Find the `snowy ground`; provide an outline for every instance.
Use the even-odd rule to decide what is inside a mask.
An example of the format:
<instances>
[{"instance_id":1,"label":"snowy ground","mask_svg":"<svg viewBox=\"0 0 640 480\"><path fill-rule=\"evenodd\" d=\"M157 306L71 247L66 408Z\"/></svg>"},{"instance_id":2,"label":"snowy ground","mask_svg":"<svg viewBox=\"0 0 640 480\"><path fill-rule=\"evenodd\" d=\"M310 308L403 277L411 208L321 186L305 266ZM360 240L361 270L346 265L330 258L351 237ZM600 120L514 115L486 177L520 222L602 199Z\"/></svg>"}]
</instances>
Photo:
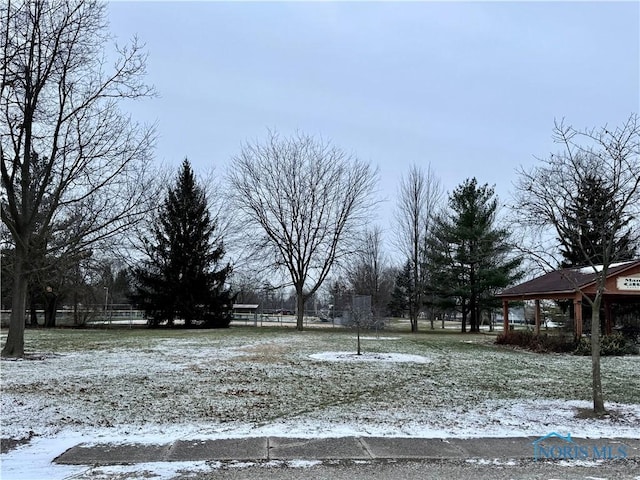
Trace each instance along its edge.
<instances>
[{"instance_id":1,"label":"snowy ground","mask_svg":"<svg viewBox=\"0 0 640 480\"><path fill-rule=\"evenodd\" d=\"M1 438L32 439L26 445L2 455L2 478L64 478L77 472L77 467L50 466L50 460L77 443L106 442L167 443L177 439L203 439L257 436L331 437L335 436L476 437L541 436L553 431L580 437L615 437L638 438L640 425L640 357L603 358L603 384L610 416L598 420L578 413L590 407L590 358L565 355L542 355L496 347L491 337L445 334L368 336L361 339L364 356L355 356L356 342L352 332L340 330L299 332L267 329L236 328L220 331L78 330L26 331L30 360L2 361Z\"/></svg>"}]
</instances>

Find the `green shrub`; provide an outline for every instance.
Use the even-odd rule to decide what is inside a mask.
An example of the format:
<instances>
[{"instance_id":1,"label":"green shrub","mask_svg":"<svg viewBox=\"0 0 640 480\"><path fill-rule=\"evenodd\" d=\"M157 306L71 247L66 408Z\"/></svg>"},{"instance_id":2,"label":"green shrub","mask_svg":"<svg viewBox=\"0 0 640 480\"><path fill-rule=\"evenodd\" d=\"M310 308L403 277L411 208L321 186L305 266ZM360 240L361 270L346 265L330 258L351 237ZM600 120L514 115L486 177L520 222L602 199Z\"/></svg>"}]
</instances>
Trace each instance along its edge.
<instances>
[{"instance_id":1,"label":"green shrub","mask_svg":"<svg viewBox=\"0 0 640 480\"><path fill-rule=\"evenodd\" d=\"M601 343L600 354L603 356L617 356L638 354L638 347L621 333L615 333L615 334L603 336L601 339ZM574 355L591 355L591 339L583 336L578 343L574 351Z\"/></svg>"}]
</instances>

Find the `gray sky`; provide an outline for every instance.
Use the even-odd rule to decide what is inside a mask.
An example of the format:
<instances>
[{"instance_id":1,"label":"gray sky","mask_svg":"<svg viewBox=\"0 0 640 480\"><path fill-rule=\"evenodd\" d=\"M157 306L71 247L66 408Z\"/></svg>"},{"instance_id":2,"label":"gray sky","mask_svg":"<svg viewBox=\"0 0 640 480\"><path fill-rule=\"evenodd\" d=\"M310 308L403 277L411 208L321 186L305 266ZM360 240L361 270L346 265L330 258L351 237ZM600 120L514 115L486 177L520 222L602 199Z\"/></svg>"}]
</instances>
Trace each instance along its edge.
<instances>
[{"instance_id":1,"label":"gray sky","mask_svg":"<svg viewBox=\"0 0 640 480\"><path fill-rule=\"evenodd\" d=\"M136 33L148 49L148 81L156 87L161 97L130 106L135 120L158 123L157 159L177 166L185 156L202 174L213 165L221 175L232 156L238 153L244 141L265 138L268 127L287 135L297 129L320 136L380 168L380 194L388 200L380 209L379 225L389 230L400 178L412 164L430 164L448 192L472 175L482 183L494 184L502 202L508 201L517 166L535 164L534 155L543 156L556 149L550 137L554 119L563 119L577 128L619 125L640 107L640 2L530 2L494 3L378 2L329 3L117 2L109 4L110 30L122 44Z\"/></svg>"}]
</instances>

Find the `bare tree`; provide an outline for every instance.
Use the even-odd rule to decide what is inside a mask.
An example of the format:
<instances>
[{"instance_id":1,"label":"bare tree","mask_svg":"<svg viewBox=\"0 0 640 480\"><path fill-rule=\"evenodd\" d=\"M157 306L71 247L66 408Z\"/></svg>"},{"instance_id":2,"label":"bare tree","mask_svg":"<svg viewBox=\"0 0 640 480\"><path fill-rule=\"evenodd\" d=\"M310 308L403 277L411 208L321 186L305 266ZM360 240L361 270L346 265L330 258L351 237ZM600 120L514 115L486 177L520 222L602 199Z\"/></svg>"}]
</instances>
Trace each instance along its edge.
<instances>
[{"instance_id":1,"label":"bare tree","mask_svg":"<svg viewBox=\"0 0 640 480\"><path fill-rule=\"evenodd\" d=\"M629 241L637 241L640 232L637 224L632 224L640 213L640 126L637 115L631 115L621 127L612 130L606 127L589 130L577 130L561 122L556 124L554 130L554 140L562 145L562 150L546 159L541 159L542 164L527 171L521 170L515 198L516 217L525 227L534 227L538 237L556 244L556 249L567 246L568 239L582 251L584 264L589 266L596 275L596 293L592 296L583 293L583 298L591 307L592 383L594 412L599 415L605 412L601 379L600 356L600 308L608 270L624 251L619 248L621 237L626 236ZM604 207L592 210L597 213L584 216L579 213L584 210L575 208L585 184L594 181L594 175L601 188L608 192ZM545 258L544 252L533 251L537 258ZM583 233L576 235L576 229Z\"/></svg>"},{"instance_id":2,"label":"bare tree","mask_svg":"<svg viewBox=\"0 0 640 480\"><path fill-rule=\"evenodd\" d=\"M346 274L351 285L351 288L356 295L367 295L371 296L373 313L375 317L380 318L391 298L391 292L394 282L394 275L388 265L388 260L382 249L383 234L380 227L376 226L366 231L359 247L353 259L346 267Z\"/></svg>"},{"instance_id":3,"label":"bare tree","mask_svg":"<svg viewBox=\"0 0 640 480\"><path fill-rule=\"evenodd\" d=\"M418 317L422 306L424 291L426 269L424 267L427 240L430 234L434 217L441 205L443 194L443 190L440 182L429 165L426 170L414 165L410 169L408 175L401 180L396 213L397 235L397 244L401 252L410 263L411 267L411 285L409 303L409 314L412 332L418 332Z\"/></svg>"},{"instance_id":4,"label":"bare tree","mask_svg":"<svg viewBox=\"0 0 640 480\"><path fill-rule=\"evenodd\" d=\"M229 173L229 179L236 204L246 228L253 229L246 232L248 238L255 232L254 254L272 267L283 269L290 278L297 295L297 329L302 330L305 303L323 283L332 267L354 249L357 235L369 217L377 174L370 166L327 142L319 141L308 135L299 133L289 138L283 138L271 131L265 143L246 144L234 160Z\"/></svg>"},{"instance_id":5,"label":"bare tree","mask_svg":"<svg viewBox=\"0 0 640 480\"><path fill-rule=\"evenodd\" d=\"M27 2L3 2L0 32L2 57L0 68L0 169L4 192L1 199L1 217L10 232L15 250L15 257L10 328L2 356L22 356L24 352L24 319L26 286L29 273L27 265L34 244L44 245L48 254L53 247L58 258L86 254L136 222L147 209L148 189L146 184L153 134L153 128L141 128L120 112L118 106L120 99L135 99L152 95L152 89L143 83L146 59L137 43L118 50L118 56L111 68L107 68L105 5L92 0L74 2L34 0Z\"/></svg>"}]
</instances>

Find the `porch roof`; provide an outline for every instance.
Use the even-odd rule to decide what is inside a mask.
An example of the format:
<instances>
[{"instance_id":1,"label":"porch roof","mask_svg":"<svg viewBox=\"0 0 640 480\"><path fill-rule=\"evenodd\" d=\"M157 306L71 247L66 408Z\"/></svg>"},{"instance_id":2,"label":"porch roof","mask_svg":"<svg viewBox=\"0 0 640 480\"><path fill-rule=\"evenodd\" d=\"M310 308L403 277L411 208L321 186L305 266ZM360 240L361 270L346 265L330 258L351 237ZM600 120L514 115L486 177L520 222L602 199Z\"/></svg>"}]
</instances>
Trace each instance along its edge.
<instances>
[{"instance_id":1,"label":"porch roof","mask_svg":"<svg viewBox=\"0 0 640 480\"><path fill-rule=\"evenodd\" d=\"M562 269L551 272L505 290L497 296L505 300L548 299L571 298L579 291L584 291L595 285L597 274L592 266ZM607 286L613 285L613 280L617 277L627 274L640 277L640 259L612 264L609 268L607 274ZM633 296L640 295L640 288L616 293ZM596 266L597 270L601 271L602 266Z\"/></svg>"}]
</instances>

